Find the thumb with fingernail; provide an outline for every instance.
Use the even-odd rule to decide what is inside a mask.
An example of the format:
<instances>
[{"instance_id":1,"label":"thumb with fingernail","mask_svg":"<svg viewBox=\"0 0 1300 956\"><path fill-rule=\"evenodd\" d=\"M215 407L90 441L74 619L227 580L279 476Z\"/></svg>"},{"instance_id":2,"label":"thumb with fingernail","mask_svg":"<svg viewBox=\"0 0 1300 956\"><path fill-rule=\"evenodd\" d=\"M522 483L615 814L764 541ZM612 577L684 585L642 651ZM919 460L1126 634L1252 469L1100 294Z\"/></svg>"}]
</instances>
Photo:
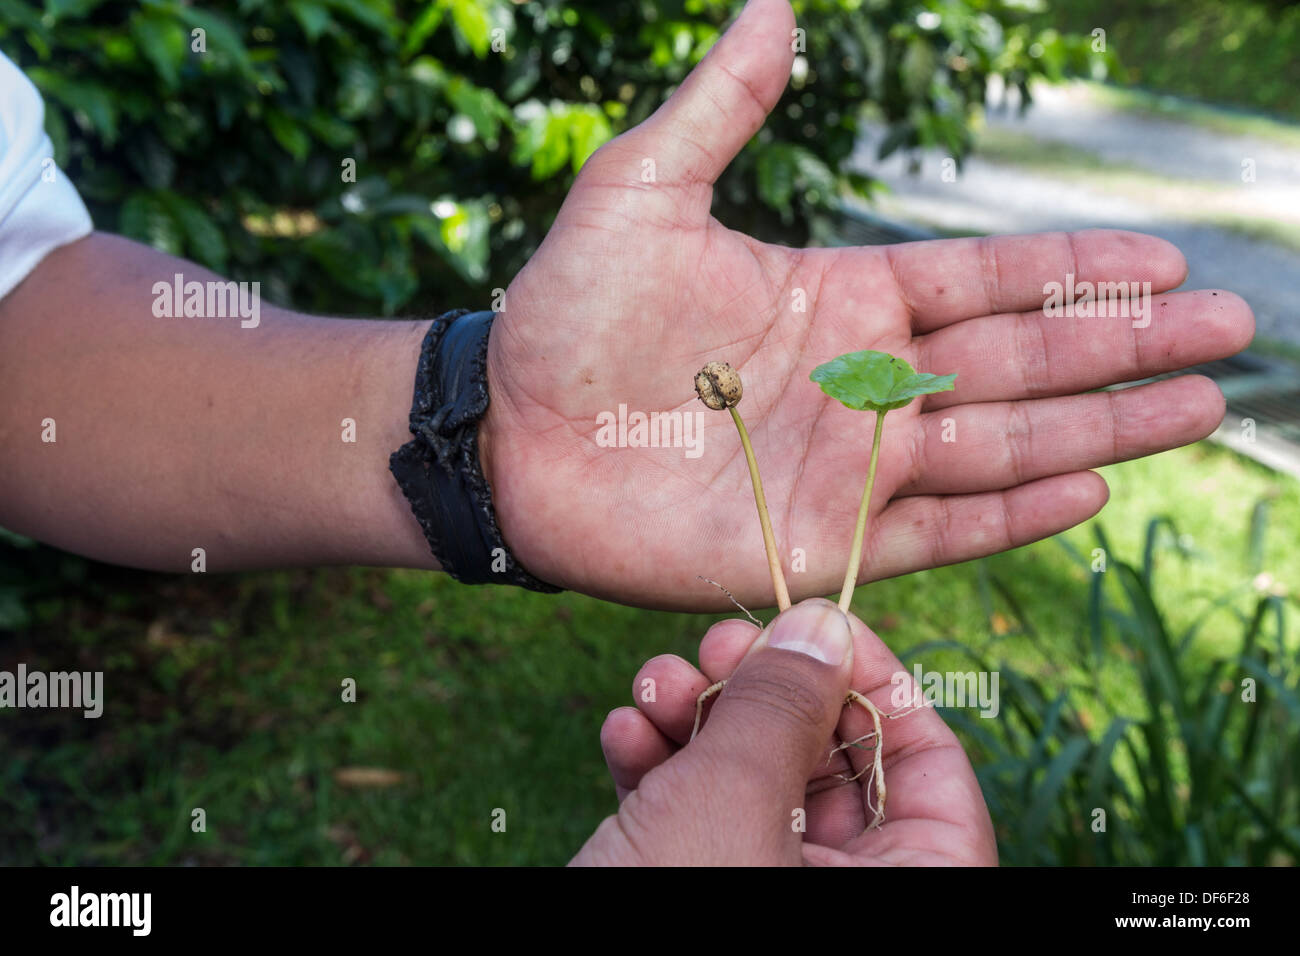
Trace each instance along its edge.
<instances>
[{"instance_id":1,"label":"thumb with fingernail","mask_svg":"<svg viewBox=\"0 0 1300 956\"><path fill-rule=\"evenodd\" d=\"M581 851L574 862L634 862L676 865L798 865L801 861L801 830L791 825L803 807L809 774L825 756L848 690L852 668L852 637L848 617L832 602L817 597L781 612L757 637L727 683L697 739L647 775Z\"/></svg>"}]
</instances>

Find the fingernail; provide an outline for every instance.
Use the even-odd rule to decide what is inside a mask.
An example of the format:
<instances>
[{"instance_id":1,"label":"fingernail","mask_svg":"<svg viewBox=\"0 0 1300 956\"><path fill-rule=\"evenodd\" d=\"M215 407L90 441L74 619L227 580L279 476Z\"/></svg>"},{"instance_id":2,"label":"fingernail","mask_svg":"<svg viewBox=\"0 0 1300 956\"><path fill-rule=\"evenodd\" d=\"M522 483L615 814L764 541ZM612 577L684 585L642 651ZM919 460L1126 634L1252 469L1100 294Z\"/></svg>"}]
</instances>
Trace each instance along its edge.
<instances>
[{"instance_id":1,"label":"fingernail","mask_svg":"<svg viewBox=\"0 0 1300 956\"><path fill-rule=\"evenodd\" d=\"M775 619L767 636L767 646L801 653L827 664L836 665L842 663L851 646L851 634L847 618L834 603L821 599L816 599L803 602L790 608Z\"/></svg>"}]
</instances>

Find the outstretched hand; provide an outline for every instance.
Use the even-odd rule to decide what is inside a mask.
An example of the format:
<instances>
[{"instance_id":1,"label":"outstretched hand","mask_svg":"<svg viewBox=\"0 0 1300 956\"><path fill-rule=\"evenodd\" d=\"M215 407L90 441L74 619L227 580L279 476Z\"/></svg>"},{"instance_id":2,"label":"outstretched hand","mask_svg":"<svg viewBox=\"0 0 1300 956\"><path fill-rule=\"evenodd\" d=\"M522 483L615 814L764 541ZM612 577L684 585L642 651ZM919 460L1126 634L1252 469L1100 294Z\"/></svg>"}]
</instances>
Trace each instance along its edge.
<instances>
[{"instance_id":1,"label":"outstretched hand","mask_svg":"<svg viewBox=\"0 0 1300 956\"><path fill-rule=\"evenodd\" d=\"M987 808L965 751L934 709L922 706L884 724L883 764L889 792L884 825L870 829L876 805L869 748L843 749L828 763L833 733L850 742L873 730L864 708L842 705L849 686L867 696L883 713L895 712L899 686L910 699L912 687L894 679L904 668L868 626L823 599L811 599L779 615L764 633L744 621L730 620L711 627L700 645L701 670L674 656L655 657L644 665L633 684L637 707L613 710L602 728L601 743L621 801L618 813L606 820L573 860L577 864L825 865L994 865L998 858ZM715 681L729 679L696 740L689 742L698 694Z\"/></svg>"},{"instance_id":2,"label":"outstretched hand","mask_svg":"<svg viewBox=\"0 0 1300 956\"><path fill-rule=\"evenodd\" d=\"M793 17L785 0L751 0L738 20L664 106L645 122L599 149L586 163L542 247L510 285L489 347L492 404L480 436L504 537L526 568L544 580L616 601L647 606L716 610L727 600L697 574L721 581L747 606L774 603L744 463L732 423L696 402L691 377L709 360L726 360L740 371L747 391L741 408L753 436L786 569L794 548L806 554L806 571L789 577L794 600L834 590L843 572L871 438L871 419L841 407L807 380L811 368L844 352L876 348L903 357L921 372L957 373L956 388L891 414L886 427L861 581L980 557L1052 535L1094 515L1107 499L1106 483L1089 469L1193 442L1212 432L1223 416L1223 398L1212 381L1194 375L1113 393L1092 390L1234 354L1250 342L1254 319L1244 302L1227 292L1162 294L1182 283L1187 268L1177 248L1155 237L1115 231L936 241L873 248L795 249L766 244L726 228L710 216L713 183L778 101L790 73ZM1044 284L1079 281L1150 282L1152 320L1142 329L1126 318L1044 318ZM623 405L632 411L703 413L700 458L688 458L682 448L606 448L596 443L598 417Z\"/></svg>"}]
</instances>

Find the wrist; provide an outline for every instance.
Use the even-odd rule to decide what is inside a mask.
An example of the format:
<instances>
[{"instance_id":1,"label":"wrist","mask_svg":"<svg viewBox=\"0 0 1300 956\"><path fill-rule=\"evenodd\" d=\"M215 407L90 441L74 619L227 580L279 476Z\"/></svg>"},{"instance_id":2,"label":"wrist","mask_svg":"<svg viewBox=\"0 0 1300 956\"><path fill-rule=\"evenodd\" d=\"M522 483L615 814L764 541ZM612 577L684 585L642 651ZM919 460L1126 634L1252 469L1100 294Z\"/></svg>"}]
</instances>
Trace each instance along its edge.
<instances>
[{"instance_id":1,"label":"wrist","mask_svg":"<svg viewBox=\"0 0 1300 956\"><path fill-rule=\"evenodd\" d=\"M358 323L366 335L355 351L355 379L358 389L357 443L363 446L353 460L355 472L352 482L357 510L349 563L434 570L441 569L412 515L407 502L388 469L389 455L410 439L409 420L413 383L427 321L390 321L368 320Z\"/></svg>"}]
</instances>

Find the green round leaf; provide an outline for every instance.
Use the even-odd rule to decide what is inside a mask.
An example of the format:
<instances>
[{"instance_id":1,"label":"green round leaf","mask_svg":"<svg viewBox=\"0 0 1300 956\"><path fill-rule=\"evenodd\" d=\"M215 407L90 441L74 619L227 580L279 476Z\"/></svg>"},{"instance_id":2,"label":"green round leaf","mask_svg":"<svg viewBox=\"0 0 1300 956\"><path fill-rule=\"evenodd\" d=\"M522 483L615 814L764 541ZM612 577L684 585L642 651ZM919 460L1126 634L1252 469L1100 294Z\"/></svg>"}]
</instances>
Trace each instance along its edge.
<instances>
[{"instance_id":1,"label":"green round leaf","mask_svg":"<svg viewBox=\"0 0 1300 956\"><path fill-rule=\"evenodd\" d=\"M858 410L887 411L905 406L916 396L953 390L956 374L938 375L915 372L906 361L884 352L865 350L840 356L815 368L809 377L827 394L849 407Z\"/></svg>"}]
</instances>

